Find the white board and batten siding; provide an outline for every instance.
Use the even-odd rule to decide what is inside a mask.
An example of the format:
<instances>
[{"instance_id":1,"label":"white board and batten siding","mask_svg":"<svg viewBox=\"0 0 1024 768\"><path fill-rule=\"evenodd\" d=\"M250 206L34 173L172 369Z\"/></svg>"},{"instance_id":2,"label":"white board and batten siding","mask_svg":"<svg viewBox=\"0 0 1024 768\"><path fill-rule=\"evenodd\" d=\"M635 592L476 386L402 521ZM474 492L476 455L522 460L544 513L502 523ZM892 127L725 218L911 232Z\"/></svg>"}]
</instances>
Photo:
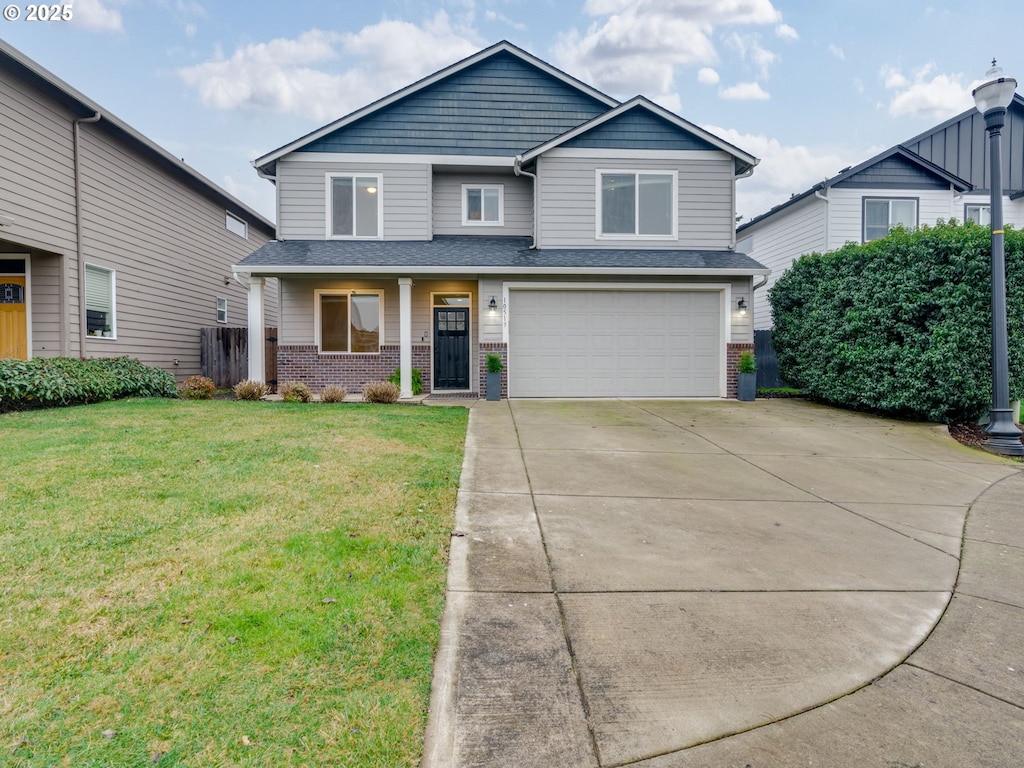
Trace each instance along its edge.
<instances>
[{"instance_id":1,"label":"white board and batten siding","mask_svg":"<svg viewBox=\"0 0 1024 768\"><path fill-rule=\"evenodd\" d=\"M431 235L431 165L422 163L361 163L318 160L315 153L296 153L277 162L278 204L278 238L284 240L325 240L327 230L327 173L356 173L382 175L381 190L383 210L383 238L389 240L428 240Z\"/></svg>"},{"instance_id":2,"label":"white board and batten siding","mask_svg":"<svg viewBox=\"0 0 1024 768\"><path fill-rule=\"evenodd\" d=\"M540 210L539 245L544 248L613 248L726 249L734 236L734 158L723 152L682 152L680 157L658 159L646 157L628 158L589 157L580 155L579 151L553 149L538 159L540 187ZM625 239L597 238L597 170L643 171L648 170L677 171L677 238L668 240L633 238Z\"/></svg>"},{"instance_id":3,"label":"white board and batten siding","mask_svg":"<svg viewBox=\"0 0 1024 768\"><path fill-rule=\"evenodd\" d=\"M521 176L492 174L467 174L443 172L435 172L433 176L433 233L437 235L522 236L530 236L533 232L533 187L531 178ZM463 184L484 185L501 185L503 189L503 226L464 225L463 221L462 188Z\"/></svg>"}]
</instances>

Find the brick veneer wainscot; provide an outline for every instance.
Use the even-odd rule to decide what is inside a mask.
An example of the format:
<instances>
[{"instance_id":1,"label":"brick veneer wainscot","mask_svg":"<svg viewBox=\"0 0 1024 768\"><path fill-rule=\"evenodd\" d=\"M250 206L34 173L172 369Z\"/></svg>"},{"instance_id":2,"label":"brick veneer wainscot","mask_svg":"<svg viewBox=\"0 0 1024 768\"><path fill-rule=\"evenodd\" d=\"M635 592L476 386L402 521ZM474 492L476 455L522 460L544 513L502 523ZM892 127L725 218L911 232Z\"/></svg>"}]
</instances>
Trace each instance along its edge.
<instances>
[{"instance_id":1,"label":"brick veneer wainscot","mask_svg":"<svg viewBox=\"0 0 1024 768\"><path fill-rule=\"evenodd\" d=\"M754 352L754 343L729 343L727 346L727 398L733 399L737 399L738 393L738 364L741 353L745 351Z\"/></svg>"},{"instance_id":2,"label":"brick veneer wainscot","mask_svg":"<svg viewBox=\"0 0 1024 768\"><path fill-rule=\"evenodd\" d=\"M486 358L489 353L494 353L499 354L502 359L504 366L501 376L501 399L507 399L507 378L508 372L507 345L504 343L487 343L481 342L478 346L478 358L479 368L480 394L481 398L486 397L487 383L487 377Z\"/></svg>"},{"instance_id":3,"label":"brick veneer wainscot","mask_svg":"<svg viewBox=\"0 0 1024 768\"><path fill-rule=\"evenodd\" d=\"M380 348L380 353L319 354L316 345L278 345L278 382L299 381L306 383L316 393L331 384L343 386L352 394L361 393L367 382L385 380L399 367L400 349L399 345L385 345ZM432 375L430 345L412 345L412 366L422 370L423 394L431 392Z\"/></svg>"}]
</instances>

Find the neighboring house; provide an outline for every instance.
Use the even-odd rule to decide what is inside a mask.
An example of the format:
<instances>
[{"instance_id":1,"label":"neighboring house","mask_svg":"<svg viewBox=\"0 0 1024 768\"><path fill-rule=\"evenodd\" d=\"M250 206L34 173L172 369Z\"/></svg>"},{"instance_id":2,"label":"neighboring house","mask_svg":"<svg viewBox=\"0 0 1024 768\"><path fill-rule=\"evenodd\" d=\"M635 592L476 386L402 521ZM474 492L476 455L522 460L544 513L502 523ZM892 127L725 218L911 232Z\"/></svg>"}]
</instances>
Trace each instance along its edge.
<instances>
[{"instance_id":1,"label":"neighboring house","mask_svg":"<svg viewBox=\"0 0 1024 768\"><path fill-rule=\"evenodd\" d=\"M934 224L940 219L989 223L990 171L989 143L982 115L973 108L813 187L738 227L739 248L773 270L763 290L758 290L754 304L754 329L769 329L772 325L767 290L800 255L834 250L849 242L866 242L886 235L891 228L901 224L909 228ZM1024 227L1024 98L1016 94L1009 108L1002 134L1002 163L1004 224Z\"/></svg>"},{"instance_id":2,"label":"neighboring house","mask_svg":"<svg viewBox=\"0 0 1024 768\"><path fill-rule=\"evenodd\" d=\"M232 277L231 265L274 236L273 224L14 48L0 40L0 310L0 358L130 356L183 377L200 371L199 328L246 325L247 290ZM266 314L276 320L276 296L272 296Z\"/></svg>"},{"instance_id":3,"label":"neighboring house","mask_svg":"<svg viewBox=\"0 0 1024 768\"><path fill-rule=\"evenodd\" d=\"M724 396L735 390L735 355L753 345L750 318L737 304L750 302L752 278L768 271L735 249L735 180L751 173L757 159L640 96L623 104L503 41L254 161L258 173L277 184L278 240L255 251L235 267L250 274L250 323L259 326L267 277L280 279L278 380L301 380L316 388L333 383L355 390L402 367L402 396L411 395L409 369L420 368L426 391L484 393L486 354L499 353L507 363L504 389L510 397L657 396Z\"/></svg>"}]
</instances>

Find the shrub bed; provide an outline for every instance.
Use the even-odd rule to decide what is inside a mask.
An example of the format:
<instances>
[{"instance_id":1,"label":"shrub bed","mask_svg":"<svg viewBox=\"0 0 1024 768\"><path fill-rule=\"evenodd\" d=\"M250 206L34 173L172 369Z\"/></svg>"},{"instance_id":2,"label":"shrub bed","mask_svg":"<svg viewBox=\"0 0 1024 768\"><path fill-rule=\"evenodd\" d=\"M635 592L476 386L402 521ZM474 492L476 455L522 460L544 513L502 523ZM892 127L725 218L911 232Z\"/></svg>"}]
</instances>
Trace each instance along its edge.
<instances>
[{"instance_id":1,"label":"shrub bed","mask_svg":"<svg viewBox=\"0 0 1024 768\"><path fill-rule=\"evenodd\" d=\"M898 229L885 238L861 245L851 243L830 254L810 254L797 260L769 291L774 325L772 338L783 378L808 396L849 408L944 422L974 419L986 409L991 397L991 365L990 231L985 227L941 223L935 227L924 227L913 233ZM1005 238L1011 399L1024 395L1024 232L1007 229Z\"/></svg>"},{"instance_id":2,"label":"shrub bed","mask_svg":"<svg viewBox=\"0 0 1024 768\"><path fill-rule=\"evenodd\" d=\"M8 359L0 360L0 412L84 404L129 397L177 397L178 393L173 376L164 370L144 365L137 360L126 357L100 359L38 358L27 361Z\"/></svg>"}]
</instances>

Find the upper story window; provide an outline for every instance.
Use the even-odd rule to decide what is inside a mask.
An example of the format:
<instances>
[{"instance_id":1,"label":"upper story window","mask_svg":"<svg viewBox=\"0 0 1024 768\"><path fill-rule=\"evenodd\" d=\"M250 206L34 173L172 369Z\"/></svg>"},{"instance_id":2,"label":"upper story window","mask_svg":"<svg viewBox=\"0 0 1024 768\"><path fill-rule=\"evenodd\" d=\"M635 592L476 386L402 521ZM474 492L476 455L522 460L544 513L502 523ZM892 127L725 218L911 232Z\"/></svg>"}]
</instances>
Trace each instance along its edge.
<instances>
[{"instance_id":1,"label":"upper story window","mask_svg":"<svg viewBox=\"0 0 1024 768\"><path fill-rule=\"evenodd\" d=\"M226 324L228 321L228 303L226 297L217 297L216 302L216 318L217 322Z\"/></svg>"},{"instance_id":2,"label":"upper story window","mask_svg":"<svg viewBox=\"0 0 1024 768\"><path fill-rule=\"evenodd\" d=\"M381 291L363 292L324 290L316 290L314 307L317 348L322 353L378 353L382 342L383 295Z\"/></svg>"},{"instance_id":3,"label":"upper story window","mask_svg":"<svg viewBox=\"0 0 1024 768\"><path fill-rule=\"evenodd\" d=\"M243 238L247 239L247 223L242 219L234 215L229 212L225 212L225 224L227 230Z\"/></svg>"},{"instance_id":4,"label":"upper story window","mask_svg":"<svg viewBox=\"0 0 1024 768\"><path fill-rule=\"evenodd\" d=\"M863 216L863 240L866 242L884 237L895 227L902 226L908 229L916 229L918 222L918 200L914 198L865 198Z\"/></svg>"},{"instance_id":5,"label":"upper story window","mask_svg":"<svg viewBox=\"0 0 1024 768\"><path fill-rule=\"evenodd\" d=\"M503 185L475 185L463 184L462 189L463 224L469 226L503 226Z\"/></svg>"},{"instance_id":6,"label":"upper story window","mask_svg":"<svg viewBox=\"0 0 1024 768\"><path fill-rule=\"evenodd\" d=\"M984 205L966 204L965 207L964 222L970 221L983 226L987 226L991 224L990 215L990 205Z\"/></svg>"},{"instance_id":7,"label":"upper story window","mask_svg":"<svg viewBox=\"0 0 1024 768\"><path fill-rule=\"evenodd\" d=\"M677 177L676 172L597 170L597 238L638 238L671 239L676 237L676 197Z\"/></svg>"},{"instance_id":8,"label":"upper story window","mask_svg":"<svg viewBox=\"0 0 1024 768\"><path fill-rule=\"evenodd\" d=\"M381 239L382 225L382 194L381 190L382 178L380 174L351 174L329 173L327 177L327 238Z\"/></svg>"},{"instance_id":9,"label":"upper story window","mask_svg":"<svg viewBox=\"0 0 1024 768\"><path fill-rule=\"evenodd\" d=\"M86 319L88 336L116 338L115 271L87 264L85 268Z\"/></svg>"}]
</instances>

